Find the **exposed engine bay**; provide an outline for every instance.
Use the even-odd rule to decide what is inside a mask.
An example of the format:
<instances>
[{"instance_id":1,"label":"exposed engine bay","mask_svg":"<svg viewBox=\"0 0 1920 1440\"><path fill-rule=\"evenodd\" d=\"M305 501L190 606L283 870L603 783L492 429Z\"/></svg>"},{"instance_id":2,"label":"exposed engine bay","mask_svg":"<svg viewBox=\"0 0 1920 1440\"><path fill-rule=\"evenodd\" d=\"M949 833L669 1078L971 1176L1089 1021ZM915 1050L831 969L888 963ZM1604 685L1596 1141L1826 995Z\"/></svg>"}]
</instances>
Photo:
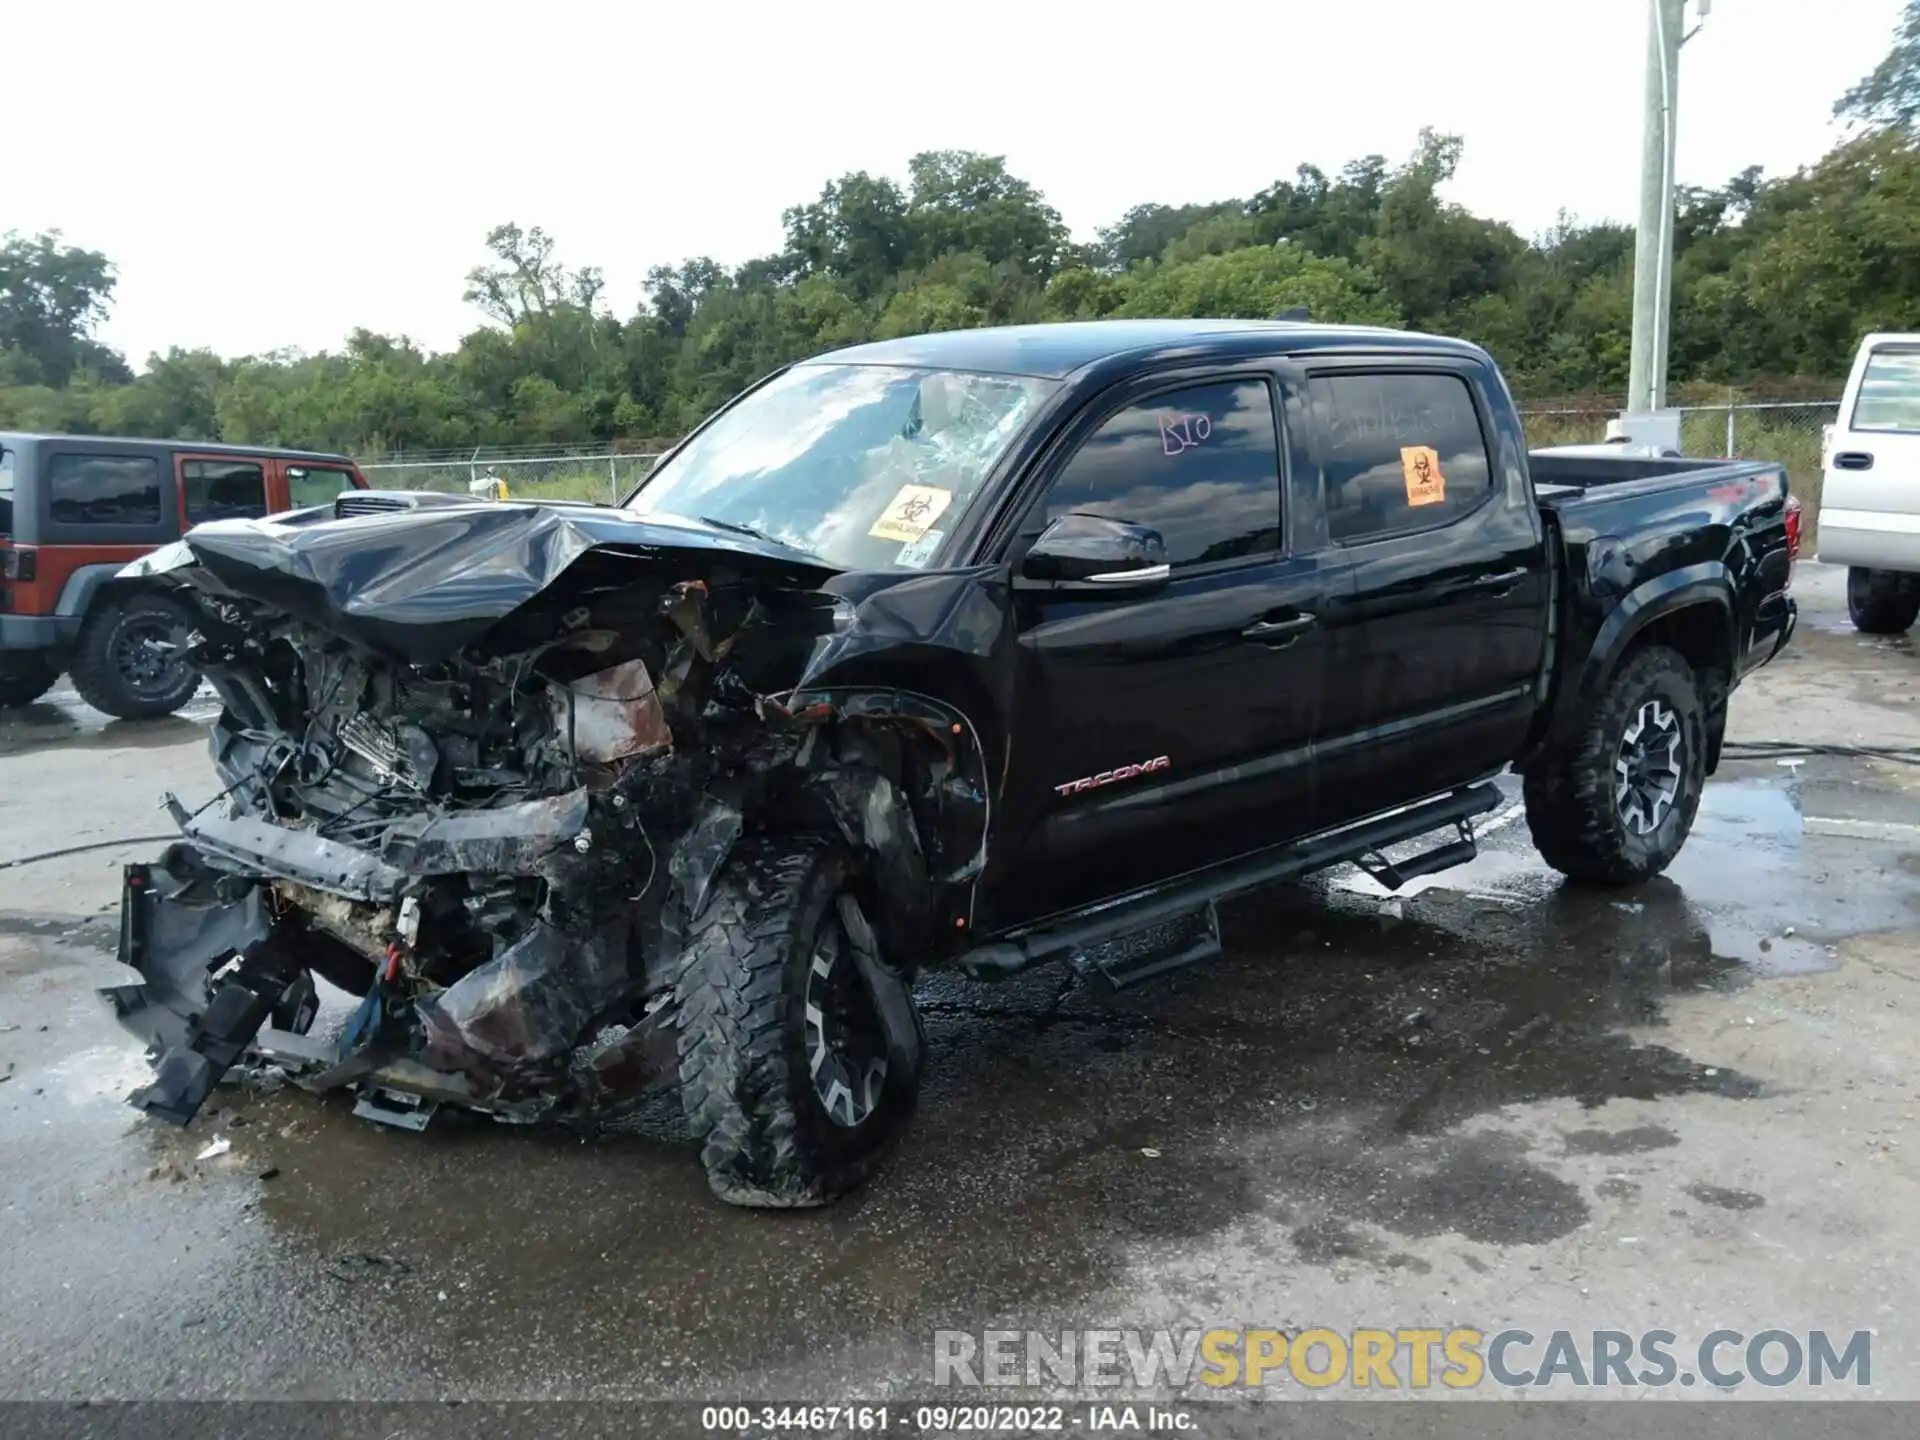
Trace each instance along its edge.
<instances>
[{"instance_id":1,"label":"exposed engine bay","mask_svg":"<svg viewBox=\"0 0 1920 1440\"><path fill-rule=\"evenodd\" d=\"M133 1103L185 1124L232 1065L276 1066L310 1089L354 1088L363 1115L416 1127L447 1102L517 1120L594 1120L634 1101L673 1069L673 985L681 935L740 836L763 830L834 834L862 860L860 903L882 962L862 966L870 987L903 986L966 916L986 848L989 743L960 708L905 687L862 680L877 653L963 652L988 686L1004 633L1005 603L988 576L905 575L866 594L835 593L833 571L778 546L596 510L405 497L405 512L343 519L324 511L207 526L140 564L144 576L190 602L199 620L190 653L224 705L209 742L221 793L195 811L168 796L182 838L153 864L128 867L120 956L142 979L107 992L123 1022L150 1042L157 1075ZM336 1033L312 1032L317 976L358 1002Z\"/></svg>"}]
</instances>

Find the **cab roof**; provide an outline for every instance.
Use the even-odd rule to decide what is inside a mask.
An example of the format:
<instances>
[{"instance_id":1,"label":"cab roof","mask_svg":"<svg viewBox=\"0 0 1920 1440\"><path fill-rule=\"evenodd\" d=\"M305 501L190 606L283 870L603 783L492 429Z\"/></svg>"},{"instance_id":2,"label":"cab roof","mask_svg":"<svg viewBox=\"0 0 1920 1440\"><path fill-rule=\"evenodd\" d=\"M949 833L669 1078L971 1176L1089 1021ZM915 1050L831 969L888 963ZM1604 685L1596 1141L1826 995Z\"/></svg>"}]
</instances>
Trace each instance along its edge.
<instances>
[{"instance_id":1,"label":"cab roof","mask_svg":"<svg viewBox=\"0 0 1920 1440\"><path fill-rule=\"evenodd\" d=\"M87 447L120 445L170 449L208 455L226 455L308 460L336 464L349 464L349 457L336 453L299 450L267 445L240 445L190 440L137 437L0 431L0 444L9 447L54 443Z\"/></svg>"},{"instance_id":2,"label":"cab roof","mask_svg":"<svg viewBox=\"0 0 1920 1440\"><path fill-rule=\"evenodd\" d=\"M1090 365L1125 356L1140 360L1232 358L1289 351L1374 348L1484 357L1484 352L1465 341L1394 329L1303 322L1218 319L1140 319L1069 322L956 330L861 344L811 358L805 364L867 364L993 372L1059 380Z\"/></svg>"}]
</instances>

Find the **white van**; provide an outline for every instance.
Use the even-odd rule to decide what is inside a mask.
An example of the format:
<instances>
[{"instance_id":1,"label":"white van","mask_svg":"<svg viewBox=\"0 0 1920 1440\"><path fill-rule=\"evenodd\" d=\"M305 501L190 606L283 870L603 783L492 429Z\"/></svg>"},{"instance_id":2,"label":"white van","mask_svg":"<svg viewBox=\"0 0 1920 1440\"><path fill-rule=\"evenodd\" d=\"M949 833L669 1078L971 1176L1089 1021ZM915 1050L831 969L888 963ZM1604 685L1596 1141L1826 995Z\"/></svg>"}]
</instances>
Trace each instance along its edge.
<instances>
[{"instance_id":1,"label":"white van","mask_svg":"<svg viewBox=\"0 0 1920 1440\"><path fill-rule=\"evenodd\" d=\"M1824 480L1819 517L1819 559L1849 566L1847 593L1850 616L1856 628L1868 634L1905 633L1920 615L1920 333L1875 333L1862 340L1844 395L1838 419L1823 435Z\"/></svg>"}]
</instances>

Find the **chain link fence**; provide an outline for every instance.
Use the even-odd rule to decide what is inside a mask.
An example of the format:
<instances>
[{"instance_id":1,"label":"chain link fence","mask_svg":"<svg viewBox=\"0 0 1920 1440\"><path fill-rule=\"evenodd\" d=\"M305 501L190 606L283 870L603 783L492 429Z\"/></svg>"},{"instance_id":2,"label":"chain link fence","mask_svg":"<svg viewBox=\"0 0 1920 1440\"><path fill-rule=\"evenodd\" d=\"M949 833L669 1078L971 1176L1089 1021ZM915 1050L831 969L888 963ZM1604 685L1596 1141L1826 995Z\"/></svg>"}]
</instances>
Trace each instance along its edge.
<instances>
[{"instance_id":1,"label":"chain link fence","mask_svg":"<svg viewBox=\"0 0 1920 1440\"><path fill-rule=\"evenodd\" d=\"M476 482L492 477L504 482L509 498L581 500L617 504L641 481L658 458L658 453L577 453L553 451L538 455L514 454L487 459L472 455L393 458L359 462L373 488L467 494Z\"/></svg>"},{"instance_id":2,"label":"chain link fence","mask_svg":"<svg viewBox=\"0 0 1920 1440\"><path fill-rule=\"evenodd\" d=\"M1787 467L1792 492L1802 501L1806 553L1814 553L1823 473L1822 450L1824 429L1838 420L1839 400L1826 401L1752 402L1674 407L1681 415L1681 453L1690 456L1779 461ZM1598 399L1519 405L1529 447L1603 442L1608 421L1620 413L1619 402Z\"/></svg>"},{"instance_id":3,"label":"chain link fence","mask_svg":"<svg viewBox=\"0 0 1920 1440\"><path fill-rule=\"evenodd\" d=\"M650 451L635 453L531 447L391 456L359 462L371 485L384 489L413 489L466 494L474 483L492 475L505 483L509 497L571 499L617 504L641 481L667 446L658 441ZM1822 430L1837 419L1839 401L1748 402L1674 407L1682 414L1682 453L1691 456L1773 460L1786 464L1793 492L1803 501L1809 554L1816 534L1822 475ZM1608 422L1620 413L1617 397L1586 397L1578 399L1520 404L1529 447L1602 442Z\"/></svg>"}]
</instances>

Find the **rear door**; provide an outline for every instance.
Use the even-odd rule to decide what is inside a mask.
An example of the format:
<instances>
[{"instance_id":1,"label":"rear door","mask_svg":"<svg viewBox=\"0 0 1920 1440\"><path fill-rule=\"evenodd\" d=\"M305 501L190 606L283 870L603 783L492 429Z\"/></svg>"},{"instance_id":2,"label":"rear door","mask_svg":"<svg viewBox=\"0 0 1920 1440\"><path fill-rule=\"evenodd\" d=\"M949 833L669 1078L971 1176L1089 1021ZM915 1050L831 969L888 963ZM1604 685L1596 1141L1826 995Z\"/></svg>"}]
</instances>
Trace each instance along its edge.
<instances>
[{"instance_id":1,"label":"rear door","mask_svg":"<svg viewBox=\"0 0 1920 1440\"><path fill-rule=\"evenodd\" d=\"M1351 564L1351 603L1335 617L1333 671L1319 751L1346 820L1405 803L1497 771L1520 750L1533 718L1531 691L1546 645L1547 575L1542 524L1529 487L1518 435L1498 431L1477 364L1418 359L1310 365L1307 383L1329 541Z\"/></svg>"},{"instance_id":2,"label":"rear door","mask_svg":"<svg viewBox=\"0 0 1920 1440\"><path fill-rule=\"evenodd\" d=\"M1321 620L1346 582L1344 563L1323 553L1295 552L1283 539L1283 444L1274 376L1242 372L1143 381L1105 395L1077 424L1053 462L1047 488L1020 528L1026 543L1061 514L1093 514L1154 527L1165 538L1171 574L1158 590L1113 597L1020 590L1016 596L1019 657L1018 708L996 830L993 926L1012 924L1098 900L1313 829L1319 814L1309 756L1330 660Z\"/></svg>"},{"instance_id":3,"label":"rear door","mask_svg":"<svg viewBox=\"0 0 1920 1440\"><path fill-rule=\"evenodd\" d=\"M1864 567L1920 572L1920 336L1870 336L1862 346L1829 444L1819 520L1820 558Z\"/></svg>"},{"instance_id":4,"label":"rear door","mask_svg":"<svg viewBox=\"0 0 1920 1440\"><path fill-rule=\"evenodd\" d=\"M269 462L263 457L178 452L174 458L182 532L199 524L216 520L265 517L270 511L268 484Z\"/></svg>"}]
</instances>

